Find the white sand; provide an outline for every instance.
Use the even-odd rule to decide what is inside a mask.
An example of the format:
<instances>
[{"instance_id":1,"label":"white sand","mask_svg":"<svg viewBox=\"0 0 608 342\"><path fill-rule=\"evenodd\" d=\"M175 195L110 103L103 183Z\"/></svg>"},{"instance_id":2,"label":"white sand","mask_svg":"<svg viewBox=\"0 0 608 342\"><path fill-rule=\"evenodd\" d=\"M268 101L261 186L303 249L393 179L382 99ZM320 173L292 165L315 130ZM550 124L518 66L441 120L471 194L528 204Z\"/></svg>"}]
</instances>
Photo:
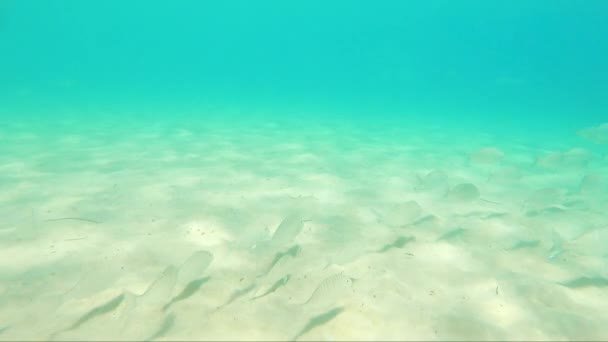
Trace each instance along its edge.
<instances>
[{"instance_id":1,"label":"white sand","mask_svg":"<svg viewBox=\"0 0 608 342\"><path fill-rule=\"evenodd\" d=\"M122 122L3 123L0 136L0 340L52 339L265 340L301 339L398 340L495 339L584 340L605 338L608 324L608 270L605 265L608 254L608 165L602 145L588 145L576 132L554 141L501 140L486 132L455 134L463 130L390 123L326 122L314 126L300 121L228 122L126 120ZM181 267L197 251L208 251L213 257L208 269L204 260ZM603 125L580 133L596 142L603 142Z\"/></svg>"}]
</instances>

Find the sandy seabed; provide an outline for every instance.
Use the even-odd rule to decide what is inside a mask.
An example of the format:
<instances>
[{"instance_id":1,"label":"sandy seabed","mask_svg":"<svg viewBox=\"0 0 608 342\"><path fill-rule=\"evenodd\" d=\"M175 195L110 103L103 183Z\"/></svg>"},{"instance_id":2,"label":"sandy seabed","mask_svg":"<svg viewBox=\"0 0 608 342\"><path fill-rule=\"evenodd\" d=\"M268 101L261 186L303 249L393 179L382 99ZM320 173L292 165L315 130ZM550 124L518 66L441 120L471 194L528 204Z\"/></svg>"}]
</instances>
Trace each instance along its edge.
<instances>
[{"instance_id":1,"label":"sandy seabed","mask_svg":"<svg viewBox=\"0 0 608 342\"><path fill-rule=\"evenodd\" d=\"M607 125L582 129L560 139L532 142L521 138L504 139L479 131L397 123L262 121L238 124L224 120L187 122L154 120L88 123L69 120L54 122L4 122L0 127L0 340L445 340L449 339L502 340L599 340L608 337L608 192Z\"/></svg>"}]
</instances>

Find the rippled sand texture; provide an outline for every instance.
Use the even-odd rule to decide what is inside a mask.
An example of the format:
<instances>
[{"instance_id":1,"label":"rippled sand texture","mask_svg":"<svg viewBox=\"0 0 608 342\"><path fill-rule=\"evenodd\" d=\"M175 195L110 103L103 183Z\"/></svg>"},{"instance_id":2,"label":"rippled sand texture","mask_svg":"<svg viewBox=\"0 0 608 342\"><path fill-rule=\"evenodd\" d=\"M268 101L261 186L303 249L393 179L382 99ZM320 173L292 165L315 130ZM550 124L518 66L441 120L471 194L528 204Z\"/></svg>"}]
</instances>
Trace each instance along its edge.
<instances>
[{"instance_id":1,"label":"rippled sand texture","mask_svg":"<svg viewBox=\"0 0 608 342\"><path fill-rule=\"evenodd\" d=\"M0 135L0 339L240 340L397 339L605 339L608 324L607 297L608 195L607 126L573 128L572 135L550 141L505 140L483 132L395 123L329 122L305 125L298 121L206 122L127 121L2 123Z\"/></svg>"}]
</instances>

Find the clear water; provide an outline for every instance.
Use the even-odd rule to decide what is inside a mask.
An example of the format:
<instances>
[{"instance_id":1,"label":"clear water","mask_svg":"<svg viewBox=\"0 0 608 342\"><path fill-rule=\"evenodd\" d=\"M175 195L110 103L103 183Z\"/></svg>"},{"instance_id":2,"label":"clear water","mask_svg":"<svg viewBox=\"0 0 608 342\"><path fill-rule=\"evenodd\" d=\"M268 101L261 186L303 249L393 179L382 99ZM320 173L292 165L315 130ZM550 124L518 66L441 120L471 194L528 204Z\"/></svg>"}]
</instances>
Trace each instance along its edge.
<instances>
[{"instance_id":1,"label":"clear water","mask_svg":"<svg viewBox=\"0 0 608 342\"><path fill-rule=\"evenodd\" d=\"M606 1L327 1L76 1L0 1L0 340L156 339L161 340L478 339L601 339L606 337L608 206L608 30Z\"/></svg>"}]
</instances>

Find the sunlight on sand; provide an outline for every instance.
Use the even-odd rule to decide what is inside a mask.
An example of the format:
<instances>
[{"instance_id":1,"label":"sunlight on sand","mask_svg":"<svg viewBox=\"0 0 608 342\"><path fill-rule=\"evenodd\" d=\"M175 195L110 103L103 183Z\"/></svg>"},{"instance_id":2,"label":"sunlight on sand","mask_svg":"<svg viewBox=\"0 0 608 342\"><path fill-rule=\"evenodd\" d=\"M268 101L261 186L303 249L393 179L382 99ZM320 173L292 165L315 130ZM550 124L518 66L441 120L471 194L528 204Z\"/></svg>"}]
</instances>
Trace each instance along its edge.
<instances>
[{"instance_id":1,"label":"sunlight on sand","mask_svg":"<svg viewBox=\"0 0 608 342\"><path fill-rule=\"evenodd\" d=\"M129 124L113 130L110 124L84 128L70 122L57 125L52 131L9 123L1 128L0 165L0 340L50 339L59 340L103 339L196 340L457 339L604 339L608 320L607 272L608 216L608 165L605 152L606 124L573 132L571 148L542 150L519 142L493 140L489 134L458 136L432 128L386 126L384 136L362 124L331 122L303 127L295 123L225 125L215 122ZM579 136L597 144L588 147Z\"/></svg>"}]
</instances>

